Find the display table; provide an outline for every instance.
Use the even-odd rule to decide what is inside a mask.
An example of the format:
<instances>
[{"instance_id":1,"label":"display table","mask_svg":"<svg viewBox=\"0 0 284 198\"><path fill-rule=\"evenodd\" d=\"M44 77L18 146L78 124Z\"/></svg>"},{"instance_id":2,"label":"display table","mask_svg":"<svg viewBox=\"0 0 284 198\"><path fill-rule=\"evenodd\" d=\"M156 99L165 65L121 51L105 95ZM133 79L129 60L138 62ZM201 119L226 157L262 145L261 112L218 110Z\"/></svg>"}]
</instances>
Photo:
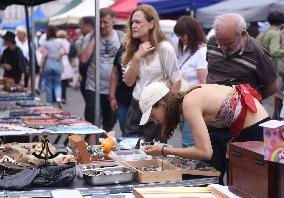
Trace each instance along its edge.
<instances>
[{"instance_id":1,"label":"display table","mask_svg":"<svg viewBox=\"0 0 284 198\"><path fill-rule=\"evenodd\" d=\"M3 108L1 112L5 112L0 120L1 121L0 126L1 131L0 136L20 135L45 134L81 134L79 135L88 134L94 134L105 133L102 129L88 123L87 124L74 115L68 114L57 108L48 108L52 106L38 104L32 100L30 102L26 101L22 102L10 103L7 105L3 101L2 104ZM172 182L164 182L141 184L137 181L133 181L129 183L108 185L98 186L94 186L87 183L82 179L76 176L73 182L69 186L57 188L57 187L48 188L44 187L39 188L31 187L30 190L24 191L0 191L0 197L14 197L12 198L21 197L51 197L51 191L60 189L65 190L76 189L84 196L90 196L95 193L119 194L124 193L132 194L132 189L139 187L162 187L193 186L207 186L208 184L219 183L219 178L217 177L187 176L183 180ZM6 101L5 96L3 100Z\"/></svg>"},{"instance_id":2,"label":"display table","mask_svg":"<svg viewBox=\"0 0 284 198\"><path fill-rule=\"evenodd\" d=\"M7 191L6 193L14 198L19 197L51 197L50 192L56 189L69 189L67 190L74 189L79 190L83 196L90 196L95 193L100 193L115 194L123 192L132 193L132 189L136 187L161 187L174 186L172 187L181 186L206 186L213 183L219 183L219 177L198 178L194 178L175 182L163 182L159 183L141 184L137 182L128 183L115 185L95 186L90 185L84 182L84 180L76 177L71 185L65 188L34 188L28 191ZM6 192L2 192L3 194ZM1 192L0 195L1 198Z\"/></svg>"}]
</instances>

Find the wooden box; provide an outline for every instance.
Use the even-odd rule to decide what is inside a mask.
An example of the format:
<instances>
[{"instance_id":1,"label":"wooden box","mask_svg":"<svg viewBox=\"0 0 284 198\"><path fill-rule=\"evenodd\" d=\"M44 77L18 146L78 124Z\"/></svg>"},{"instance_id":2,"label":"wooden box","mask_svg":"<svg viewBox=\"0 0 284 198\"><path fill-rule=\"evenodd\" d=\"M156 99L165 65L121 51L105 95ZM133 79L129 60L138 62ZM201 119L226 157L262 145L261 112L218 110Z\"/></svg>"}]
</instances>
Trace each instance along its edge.
<instances>
[{"instance_id":1,"label":"wooden box","mask_svg":"<svg viewBox=\"0 0 284 198\"><path fill-rule=\"evenodd\" d=\"M83 140L80 136L75 134L76 135L71 135L68 137L70 144L70 146L72 150L75 157L76 161L82 164L86 164L100 162L114 162L114 160L112 158L105 154L101 155L94 155L90 156L88 152L85 140Z\"/></svg>"},{"instance_id":2,"label":"wooden box","mask_svg":"<svg viewBox=\"0 0 284 198\"><path fill-rule=\"evenodd\" d=\"M283 165L273 162L268 161L264 161L264 146L263 142L251 141L247 142L237 142L230 144L230 152L229 185L229 190L234 193L242 197L256 197L260 198L269 197L279 197L283 196L283 190L284 186L283 179Z\"/></svg>"},{"instance_id":3,"label":"wooden box","mask_svg":"<svg viewBox=\"0 0 284 198\"><path fill-rule=\"evenodd\" d=\"M278 198L283 198L284 196L284 164L278 164L277 169L278 174L277 172L278 178L277 177L278 182L277 187L278 191L277 189L278 194Z\"/></svg>"},{"instance_id":4,"label":"wooden box","mask_svg":"<svg viewBox=\"0 0 284 198\"><path fill-rule=\"evenodd\" d=\"M151 160L147 160L129 161L124 161L123 163L128 166L132 168L137 170L135 175L135 179L141 183L148 183L161 182L174 181L178 181L182 180L182 175L181 170L176 168L176 167L169 163L160 159L155 159ZM150 172L145 171L141 171L141 168L146 167L161 167L162 171L148 171Z\"/></svg>"},{"instance_id":5,"label":"wooden box","mask_svg":"<svg viewBox=\"0 0 284 198\"><path fill-rule=\"evenodd\" d=\"M185 197L202 197L211 198L209 197L215 198L213 197L220 198L229 198L229 197L221 192L214 188L208 187L158 187L154 188L135 188L133 189L133 193L136 198L160 198L164 197L169 198L169 197L174 198L174 197L178 198Z\"/></svg>"}]
</instances>

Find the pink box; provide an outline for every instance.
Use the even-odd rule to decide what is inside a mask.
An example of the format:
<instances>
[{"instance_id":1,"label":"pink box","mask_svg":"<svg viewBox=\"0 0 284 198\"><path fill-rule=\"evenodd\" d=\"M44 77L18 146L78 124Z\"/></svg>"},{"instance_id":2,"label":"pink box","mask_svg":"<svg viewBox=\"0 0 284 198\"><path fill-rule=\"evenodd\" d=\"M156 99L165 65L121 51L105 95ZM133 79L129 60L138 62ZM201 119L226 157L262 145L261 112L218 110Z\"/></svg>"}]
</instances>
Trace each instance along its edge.
<instances>
[{"instance_id":1,"label":"pink box","mask_svg":"<svg viewBox=\"0 0 284 198\"><path fill-rule=\"evenodd\" d=\"M263 133L264 131L264 159L270 161L276 162L284 164L284 121L272 120L271 120L264 123L260 124L260 126L264 127Z\"/></svg>"}]
</instances>

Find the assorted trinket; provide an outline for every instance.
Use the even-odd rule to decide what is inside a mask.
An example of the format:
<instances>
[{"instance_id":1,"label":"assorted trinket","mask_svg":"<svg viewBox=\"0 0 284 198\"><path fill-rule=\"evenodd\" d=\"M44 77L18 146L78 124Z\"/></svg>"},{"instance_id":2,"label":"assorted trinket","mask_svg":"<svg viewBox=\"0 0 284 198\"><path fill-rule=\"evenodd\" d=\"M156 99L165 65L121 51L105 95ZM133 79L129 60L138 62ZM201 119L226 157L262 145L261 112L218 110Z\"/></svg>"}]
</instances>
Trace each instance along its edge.
<instances>
[{"instance_id":1,"label":"assorted trinket","mask_svg":"<svg viewBox=\"0 0 284 198\"><path fill-rule=\"evenodd\" d=\"M137 169L145 172L151 172L162 171L163 170L162 167L150 166L145 166Z\"/></svg>"}]
</instances>

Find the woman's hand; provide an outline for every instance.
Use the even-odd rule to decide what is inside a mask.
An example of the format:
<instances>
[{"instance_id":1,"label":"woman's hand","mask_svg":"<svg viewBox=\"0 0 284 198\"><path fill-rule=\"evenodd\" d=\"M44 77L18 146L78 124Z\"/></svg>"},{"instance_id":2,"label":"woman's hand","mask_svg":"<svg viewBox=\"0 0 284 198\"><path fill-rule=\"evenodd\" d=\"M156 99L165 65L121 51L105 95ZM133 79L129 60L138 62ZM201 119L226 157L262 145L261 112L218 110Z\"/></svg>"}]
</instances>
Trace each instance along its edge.
<instances>
[{"instance_id":1,"label":"woman's hand","mask_svg":"<svg viewBox=\"0 0 284 198\"><path fill-rule=\"evenodd\" d=\"M3 65L2 63L2 68L3 66L4 70L8 71L12 70L12 66L10 64L6 63L4 63Z\"/></svg>"},{"instance_id":2,"label":"woman's hand","mask_svg":"<svg viewBox=\"0 0 284 198\"><path fill-rule=\"evenodd\" d=\"M148 145L144 146L144 152L149 155L155 156L156 155L161 155L162 153L162 146L158 145Z\"/></svg>"},{"instance_id":3,"label":"woman's hand","mask_svg":"<svg viewBox=\"0 0 284 198\"><path fill-rule=\"evenodd\" d=\"M42 66L40 66L39 69L39 74L42 75L44 71L44 67Z\"/></svg>"},{"instance_id":4,"label":"woman's hand","mask_svg":"<svg viewBox=\"0 0 284 198\"><path fill-rule=\"evenodd\" d=\"M117 111L118 107L117 100L115 98L111 98L110 100L110 104L112 111L115 111L113 112Z\"/></svg>"},{"instance_id":5,"label":"woman's hand","mask_svg":"<svg viewBox=\"0 0 284 198\"><path fill-rule=\"evenodd\" d=\"M153 48L149 41L147 41L139 45L139 48L135 54L138 59L139 59L144 56L148 53L154 50L155 48L154 46Z\"/></svg>"}]
</instances>

